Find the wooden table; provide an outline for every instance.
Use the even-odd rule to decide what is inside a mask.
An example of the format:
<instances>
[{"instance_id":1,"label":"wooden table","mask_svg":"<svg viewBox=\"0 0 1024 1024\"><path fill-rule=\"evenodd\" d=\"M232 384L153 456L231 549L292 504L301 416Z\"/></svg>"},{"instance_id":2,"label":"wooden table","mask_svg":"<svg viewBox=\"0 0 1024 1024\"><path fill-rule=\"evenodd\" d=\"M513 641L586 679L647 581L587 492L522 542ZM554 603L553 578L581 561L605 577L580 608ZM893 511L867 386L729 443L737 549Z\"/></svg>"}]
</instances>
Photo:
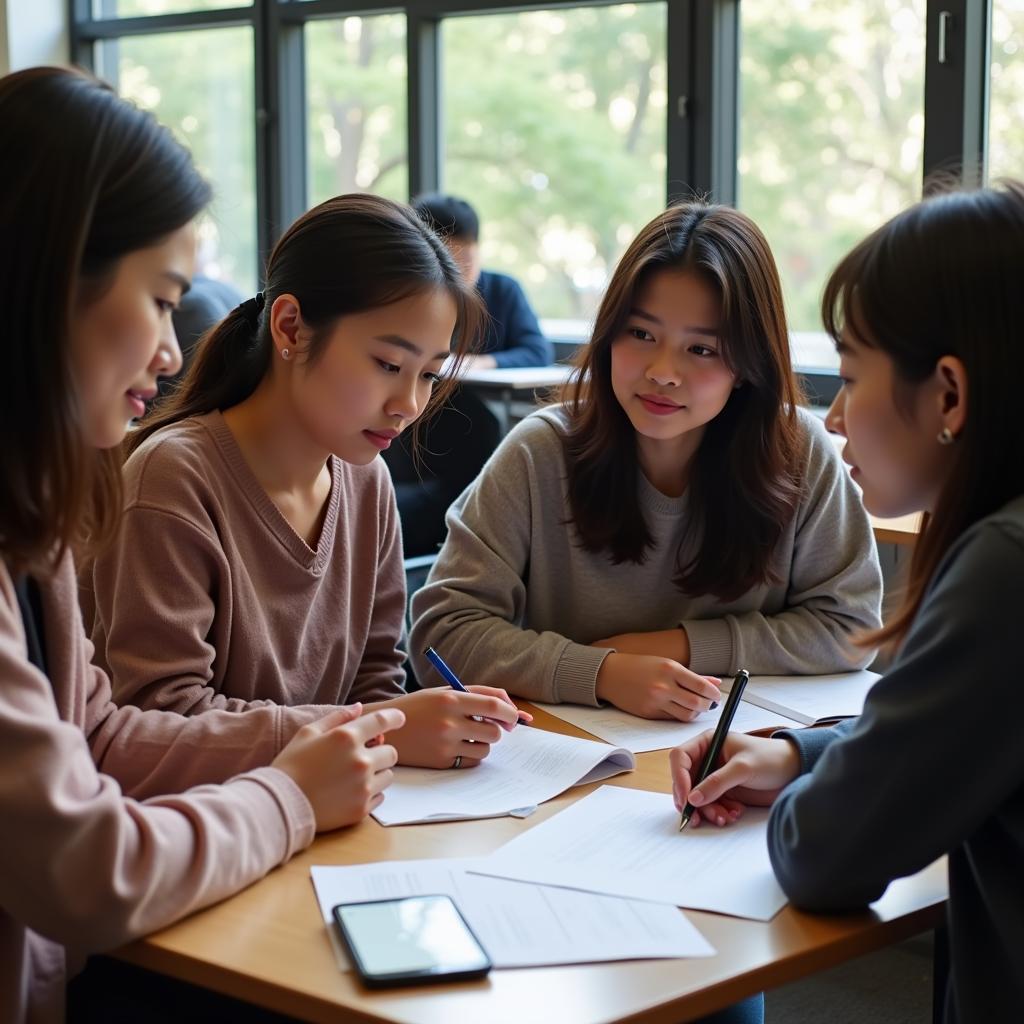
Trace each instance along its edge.
<instances>
[{"instance_id":1,"label":"wooden table","mask_svg":"<svg viewBox=\"0 0 1024 1024\"><path fill-rule=\"evenodd\" d=\"M119 951L118 957L170 976L207 987L312 1022L395 1022L429 1024L478 1021L482 1024L602 1024L618 1020L639 1024L673 1024L698 1017L749 996L934 928L941 923L947 893L945 865L940 861L913 878L897 881L869 911L847 916L811 916L786 907L768 924L695 911L686 913L719 952L711 959L641 961L494 971L483 981L371 993L361 988L352 974L339 971L314 894L308 868L315 864L349 864L380 860L485 854L594 789L581 786L546 804L526 821L511 818L386 828L370 820L348 830L321 837L308 850L243 893ZM670 792L666 751L639 754L637 771L604 784ZM535 711L538 725L573 735L588 735L546 713Z\"/></svg>"}]
</instances>

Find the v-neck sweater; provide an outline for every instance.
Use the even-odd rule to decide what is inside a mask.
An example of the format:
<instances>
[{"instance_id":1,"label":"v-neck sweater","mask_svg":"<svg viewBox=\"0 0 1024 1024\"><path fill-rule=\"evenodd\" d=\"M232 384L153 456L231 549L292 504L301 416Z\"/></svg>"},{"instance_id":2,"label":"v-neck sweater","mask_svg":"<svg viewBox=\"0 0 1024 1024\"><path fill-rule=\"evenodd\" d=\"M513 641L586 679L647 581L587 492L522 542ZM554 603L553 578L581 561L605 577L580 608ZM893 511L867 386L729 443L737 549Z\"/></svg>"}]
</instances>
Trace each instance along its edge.
<instances>
[{"instance_id":1,"label":"v-neck sweater","mask_svg":"<svg viewBox=\"0 0 1024 1024\"><path fill-rule=\"evenodd\" d=\"M117 701L191 714L217 708L239 712L272 703L329 705L387 699L404 693L403 653L397 647L404 621L405 591L399 524L389 475L381 459L359 467L330 456L331 487L316 548L298 535L256 478L222 415L216 411L177 423L152 435L131 455L124 468L126 506L117 541L96 560L83 584L93 588L93 639L98 663L110 672Z\"/></svg>"}]
</instances>

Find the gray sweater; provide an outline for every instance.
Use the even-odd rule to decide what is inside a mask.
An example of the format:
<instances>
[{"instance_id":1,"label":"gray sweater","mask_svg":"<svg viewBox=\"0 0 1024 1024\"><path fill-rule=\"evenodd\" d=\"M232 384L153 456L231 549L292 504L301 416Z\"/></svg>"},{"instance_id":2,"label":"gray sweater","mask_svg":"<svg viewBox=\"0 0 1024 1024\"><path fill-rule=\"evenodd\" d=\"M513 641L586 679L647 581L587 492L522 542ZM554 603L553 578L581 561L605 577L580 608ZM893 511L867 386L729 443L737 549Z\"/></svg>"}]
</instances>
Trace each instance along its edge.
<instances>
[{"instance_id":1,"label":"gray sweater","mask_svg":"<svg viewBox=\"0 0 1024 1024\"><path fill-rule=\"evenodd\" d=\"M608 650L587 645L618 633L657 631L683 625L689 637L692 670L704 674L731 674L741 666L755 673L816 674L863 666L871 657L847 646L850 633L879 625L881 579L871 526L857 493L820 421L805 409L798 412L807 447L800 460L805 472L802 498L774 553L773 565L782 583L757 587L727 603L709 595L688 598L672 582L677 549L689 526L687 497L665 497L639 474L639 498L655 543L644 563L613 564L609 555L584 552L569 519L563 443L568 418L560 406L533 413L509 434L475 481L448 510L448 537L425 586L414 596L411 652L419 680L434 679L421 651L432 644L467 682L501 686L527 699L596 705L596 677Z\"/></svg>"},{"instance_id":2,"label":"gray sweater","mask_svg":"<svg viewBox=\"0 0 1024 1024\"><path fill-rule=\"evenodd\" d=\"M941 563L904 645L889 672L871 690L862 717L834 728L781 733L797 744L806 774L786 789L775 804L769 824L769 847L777 877L792 901L805 909L828 911L858 908L880 897L891 880L918 871L943 854L949 853L951 974L945 1004L945 1024L1016 1024L1024 1019L1024 742L1019 711L1021 678L1015 666L1024 598L1024 495L965 532Z\"/></svg>"}]
</instances>

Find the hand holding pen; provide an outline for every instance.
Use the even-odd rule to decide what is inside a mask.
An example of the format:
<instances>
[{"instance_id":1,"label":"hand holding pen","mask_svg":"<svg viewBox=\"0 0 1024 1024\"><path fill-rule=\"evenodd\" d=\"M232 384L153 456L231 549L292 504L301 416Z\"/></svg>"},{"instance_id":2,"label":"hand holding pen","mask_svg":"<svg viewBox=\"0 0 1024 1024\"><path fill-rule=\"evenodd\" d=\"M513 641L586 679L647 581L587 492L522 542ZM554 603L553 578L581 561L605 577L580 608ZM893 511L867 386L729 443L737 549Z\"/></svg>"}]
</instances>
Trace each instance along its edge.
<instances>
[{"instance_id":1,"label":"hand holding pen","mask_svg":"<svg viewBox=\"0 0 1024 1024\"><path fill-rule=\"evenodd\" d=\"M717 762L727 735L746 686L749 680L749 673L741 668L736 675L724 707L694 782L694 787L699 786L709 775ZM682 810L679 831L684 831L694 812L693 806L688 800Z\"/></svg>"},{"instance_id":2,"label":"hand holding pen","mask_svg":"<svg viewBox=\"0 0 1024 1024\"><path fill-rule=\"evenodd\" d=\"M447 684L457 691L466 693L471 692L462 682L436 651L431 647L427 647L424 652L425 655ZM473 716L474 720L491 722L506 731L512 731L516 724L531 724L532 716L525 712L518 709L517 722L509 723L494 718Z\"/></svg>"}]
</instances>

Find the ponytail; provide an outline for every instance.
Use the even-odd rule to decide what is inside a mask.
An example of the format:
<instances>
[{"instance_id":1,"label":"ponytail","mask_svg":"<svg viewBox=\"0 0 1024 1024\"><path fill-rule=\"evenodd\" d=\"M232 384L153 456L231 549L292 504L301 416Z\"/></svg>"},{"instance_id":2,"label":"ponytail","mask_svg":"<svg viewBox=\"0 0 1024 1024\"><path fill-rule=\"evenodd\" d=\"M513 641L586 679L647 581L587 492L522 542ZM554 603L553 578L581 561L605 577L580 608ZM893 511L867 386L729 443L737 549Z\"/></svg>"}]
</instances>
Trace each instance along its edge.
<instances>
[{"instance_id":1,"label":"ponytail","mask_svg":"<svg viewBox=\"0 0 1024 1024\"><path fill-rule=\"evenodd\" d=\"M259 322L265 319L259 312L255 319L245 307L255 301L251 299L234 309L201 337L189 368L178 387L156 402L151 412L126 439L126 456L130 454L151 435L163 427L190 417L237 405L252 395L269 368L273 348L268 327Z\"/></svg>"},{"instance_id":2,"label":"ponytail","mask_svg":"<svg viewBox=\"0 0 1024 1024\"><path fill-rule=\"evenodd\" d=\"M200 339L192 364L178 388L159 401L127 442L128 455L159 429L190 417L233 407L251 396L272 366L273 347L267 310L281 294L297 297L303 322L312 330L308 358L314 364L338 318L382 307L436 288L444 289L454 300L457 313L451 366L413 430L414 447L419 428L444 402L454 386L462 359L480 339L486 314L474 287L466 284L443 241L407 207L373 195L352 194L335 197L306 212L281 237L268 260L265 291L238 306Z\"/></svg>"}]
</instances>

